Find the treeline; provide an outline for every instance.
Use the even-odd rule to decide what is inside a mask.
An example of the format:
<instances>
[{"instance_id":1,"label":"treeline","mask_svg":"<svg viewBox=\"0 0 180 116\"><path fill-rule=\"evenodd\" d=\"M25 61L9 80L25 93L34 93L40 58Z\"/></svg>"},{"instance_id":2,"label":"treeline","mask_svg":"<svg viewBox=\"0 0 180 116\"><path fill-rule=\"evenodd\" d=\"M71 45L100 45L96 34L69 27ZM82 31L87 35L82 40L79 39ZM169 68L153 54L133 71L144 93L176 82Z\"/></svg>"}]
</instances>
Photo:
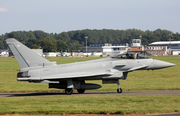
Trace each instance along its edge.
<instances>
[{"instance_id":1,"label":"treeline","mask_svg":"<svg viewBox=\"0 0 180 116\"><path fill-rule=\"evenodd\" d=\"M8 47L5 41L8 38L14 38L21 42L29 47L34 49L43 48L44 52L57 51L80 51L80 47L86 46L85 45L86 41L85 36L88 36L87 43L88 45L94 43L130 43L130 40L133 39L139 38L140 34L142 36L141 40L143 45L147 45L150 43L157 41L168 41L169 35L171 33L173 37L173 41L180 41L180 34L178 33L172 33L171 31L158 29L154 31L148 31L150 30L142 31L137 29L119 30L109 30L111 29L95 30L97 29L92 30L86 29L87 30L82 30L63 32L58 34L56 33L48 33L41 31L18 31L4 34L0 36L0 49L7 49Z\"/></svg>"}]
</instances>

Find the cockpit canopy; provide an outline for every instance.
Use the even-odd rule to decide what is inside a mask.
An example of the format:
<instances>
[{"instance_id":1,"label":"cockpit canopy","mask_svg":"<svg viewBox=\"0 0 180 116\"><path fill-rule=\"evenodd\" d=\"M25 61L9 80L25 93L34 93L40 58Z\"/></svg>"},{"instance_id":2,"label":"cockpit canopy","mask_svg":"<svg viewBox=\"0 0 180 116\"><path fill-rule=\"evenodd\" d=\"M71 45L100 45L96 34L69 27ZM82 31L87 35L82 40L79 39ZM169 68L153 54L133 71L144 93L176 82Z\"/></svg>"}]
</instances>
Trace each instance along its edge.
<instances>
[{"instance_id":1,"label":"cockpit canopy","mask_svg":"<svg viewBox=\"0 0 180 116\"><path fill-rule=\"evenodd\" d=\"M145 56L138 53L130 52L124 52L122 53L121 53L117 55L110 57L112 58L125 59L150 59L150 58Z\"/></svg>"}]
</instances>

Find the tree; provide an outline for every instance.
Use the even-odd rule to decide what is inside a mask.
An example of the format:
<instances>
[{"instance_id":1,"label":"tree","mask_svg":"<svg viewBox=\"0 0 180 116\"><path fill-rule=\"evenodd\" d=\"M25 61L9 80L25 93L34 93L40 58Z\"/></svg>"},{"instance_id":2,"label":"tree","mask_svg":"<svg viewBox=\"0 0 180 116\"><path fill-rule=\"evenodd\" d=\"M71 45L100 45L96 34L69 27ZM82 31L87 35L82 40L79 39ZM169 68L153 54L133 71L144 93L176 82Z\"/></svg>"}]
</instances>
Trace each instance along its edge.
<instances>
[{"instance_id":1,"label":"tree","mask_svg":"<svg viewBox=\"0 0 180 116\"><path fill-rule=\"evenodd\" d=\"M8 33L5 34L0 36L1 46L1 48L8 48L8 47L5 41L8 38L14 38L21 42L29 47L34 47L32 48L39 46L38 41L46 37L50 38L54 38L52 40L56 45L56 40L62 40L66 42L70 49L74 50L78 50L80 48L76 48L79 46L81 47L85 46L86 41L87 40L83 37L88 36L88 40L87 42L88 44L95 43L130 43L130 40L139 38L140 35L142 35L142 44L148 45L146 44L151 43L157 41L168 41L169 35L170 34L174 35L173 36L173 40L176 41L180 41L180 35L179 33L175 33L175 34L168 30L164 30L158 29L154 31L150 31L150 30L143 31L136 29L119 30L105 29L100 30L94 29L95 30L86 29L84 30L80 30L64 32L58 34L56 33L50 33L50 34L39 30L35 31L19 31ZM52 51L52 48L50 48L51 50L49 51ZM36 44L37 46L34 45Z\"/></svg>"},{"instance_id":2,"label":"tree","mask_svg":"<svg viewBox=\"0 0 180 116\"><path fill-rule=\"evenodd\" d=\"M69 44L70 50L71 52L75 51L79 51L80 50L80 46L81 46L78 41L73 41Z\"/></svg>"},{"instance_id":3,"label":"tree","mask_svg":"<svg viewBox=\"0 0 180 116\"><path fill-rule=\"evenodd\" d=\"M149 44L146 38L142 38L141 41L142 45L149 45Z\"/></svg>"},{"instance_id":4,"label":"tree","mask_svg":"<svg viewBox=\"0 0 180 116\"><path fill-rule=\"evenodd\" d=\"M57 43L57 50L60 51L64 51L68 49L68 46L66 42L61 40L58 40Z\"/></svg>"},{"instance_id":5,"label":"tree","mask_svg":"<svg viewBox=\"0 0 180 116\"><path fill-rule=\"evenodd\" d=\"M30 48L32 48L32 46L36 44L37 45L38 44L38 40L36 39L29 39L27 43L25 45Z\"/></svg>"},{"instance_id":6,"label":"tree","mask_svg":"<svg viewBox=\"0 0 180 116\"><path fill-rule=\"evenodd\" d=\"M178 33L174 34L173 35L173 40L178 41L180 41L180 34Z\"/></svg>"},{"instance_id":7,"label":"tree","mask_svg":"<svg viewBox=\"0 0 180 116\"><path fill-rule=\"evenodd\" d=\"M58 40L62 40L66 42L70 41L70 38L68 33L66 32L62 32L62 33L58 35L56 39Z\"/></svg>"},{"instance_id":8,"label":"tree","mask_svg":"<svg viewBox=\"0 0 180 116\"><path fill-rule=\"evenodd\" d=\"M39 30L35 31L33 31L34 36L35 34L36 39L39 39L37 40L42 39L46 37L50 37L50 34L44 32Z\"/></svg>"},{"instance_id":9,"label":"tree","mask_svg":"<svg viewBox=\"0 0 180 116\"><path fill-rule=\"evenodd\" d=\"M15 31L17 32L12 32L7 34L7 37L10 38L14 38L23 43L24 44L30 39L36 39L36 38L32 32L30 30L29 32L23 31Z\"/></svg>"},{"instance_id":10,"label":"tree","mask_svg":"<svg viewBox=\"0 0 180 116\"><path fill-rule=\"evenodd\" d=\"M31 49L39 49L39 46L35 44L33 45L31 45Z\"/></svg>"},{"instance_id":11,"label":"tree","mask_svg":"<svg viewBox=\"0 0 180 116\"><path fill-rule=\"evenodd\" d=\"M2 41L0 39L0 49L5 49L5 47Z\"/></svg>"},{"instance_id":12,"label":"tree","mask_svg":"<svg viewBox=\"0 0 180 116\"><path fill-rule=\"evenodd\" d=\"M57 51L56 40L52 38L46 37L38 41L38 45L42 47L41 48L43 49L43 52L56 52Z\"/></svg>"}]
</instances>

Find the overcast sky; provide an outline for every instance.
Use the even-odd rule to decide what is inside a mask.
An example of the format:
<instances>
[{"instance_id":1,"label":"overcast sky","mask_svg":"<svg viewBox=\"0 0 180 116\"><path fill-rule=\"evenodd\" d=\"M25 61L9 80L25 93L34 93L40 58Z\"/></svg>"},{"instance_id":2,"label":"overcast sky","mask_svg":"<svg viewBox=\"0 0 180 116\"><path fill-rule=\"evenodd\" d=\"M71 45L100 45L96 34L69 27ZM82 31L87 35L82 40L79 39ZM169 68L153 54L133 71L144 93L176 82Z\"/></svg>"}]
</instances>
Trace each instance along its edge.
<instances>
[{"instance_id":1,"label":"overcast sky","mask_svg":"<svg viewBox=\"0 0 180 116\"><path fill-rule=\"evenodd\" d=\"M124 30L133 28L143 30L143 31L148 30L153 31L159 28L169 30L175 33L177 32L180 33L180 0L0 0L0 35L14 31L28 31L41 30L50 33L58 33L70 31L74 30L91 29L113 29Z\"/></svg>"}]
</instances>

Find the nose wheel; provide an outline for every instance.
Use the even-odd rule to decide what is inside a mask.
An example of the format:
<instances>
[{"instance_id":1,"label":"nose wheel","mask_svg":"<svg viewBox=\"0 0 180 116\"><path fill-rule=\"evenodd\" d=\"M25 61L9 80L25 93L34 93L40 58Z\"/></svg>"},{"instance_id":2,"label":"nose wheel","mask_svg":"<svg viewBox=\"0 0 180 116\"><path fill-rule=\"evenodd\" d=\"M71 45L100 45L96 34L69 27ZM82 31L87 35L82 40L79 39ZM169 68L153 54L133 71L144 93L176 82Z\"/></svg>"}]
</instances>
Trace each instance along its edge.
<instances>
[{"instance_id":1,"label":"nose wheel","mask_svg":"<svg viewBox=\"0 0 180 116\"><path fill-rule=\"evenodd\" d=\"M122 93L122 89L120 88L118 88L117 91L117 93Z\"/></svg>"},{"instance_id":2,"label":"nose wheel","mask_svg":"<svg viewBox=\"0 0 180 116\"><path fill-rule=\"evenodd\" d=\"M122 93L123 90L121 89L119 79L117 82L118 86L117 93Z\"/></svg>"}]
</instances>

